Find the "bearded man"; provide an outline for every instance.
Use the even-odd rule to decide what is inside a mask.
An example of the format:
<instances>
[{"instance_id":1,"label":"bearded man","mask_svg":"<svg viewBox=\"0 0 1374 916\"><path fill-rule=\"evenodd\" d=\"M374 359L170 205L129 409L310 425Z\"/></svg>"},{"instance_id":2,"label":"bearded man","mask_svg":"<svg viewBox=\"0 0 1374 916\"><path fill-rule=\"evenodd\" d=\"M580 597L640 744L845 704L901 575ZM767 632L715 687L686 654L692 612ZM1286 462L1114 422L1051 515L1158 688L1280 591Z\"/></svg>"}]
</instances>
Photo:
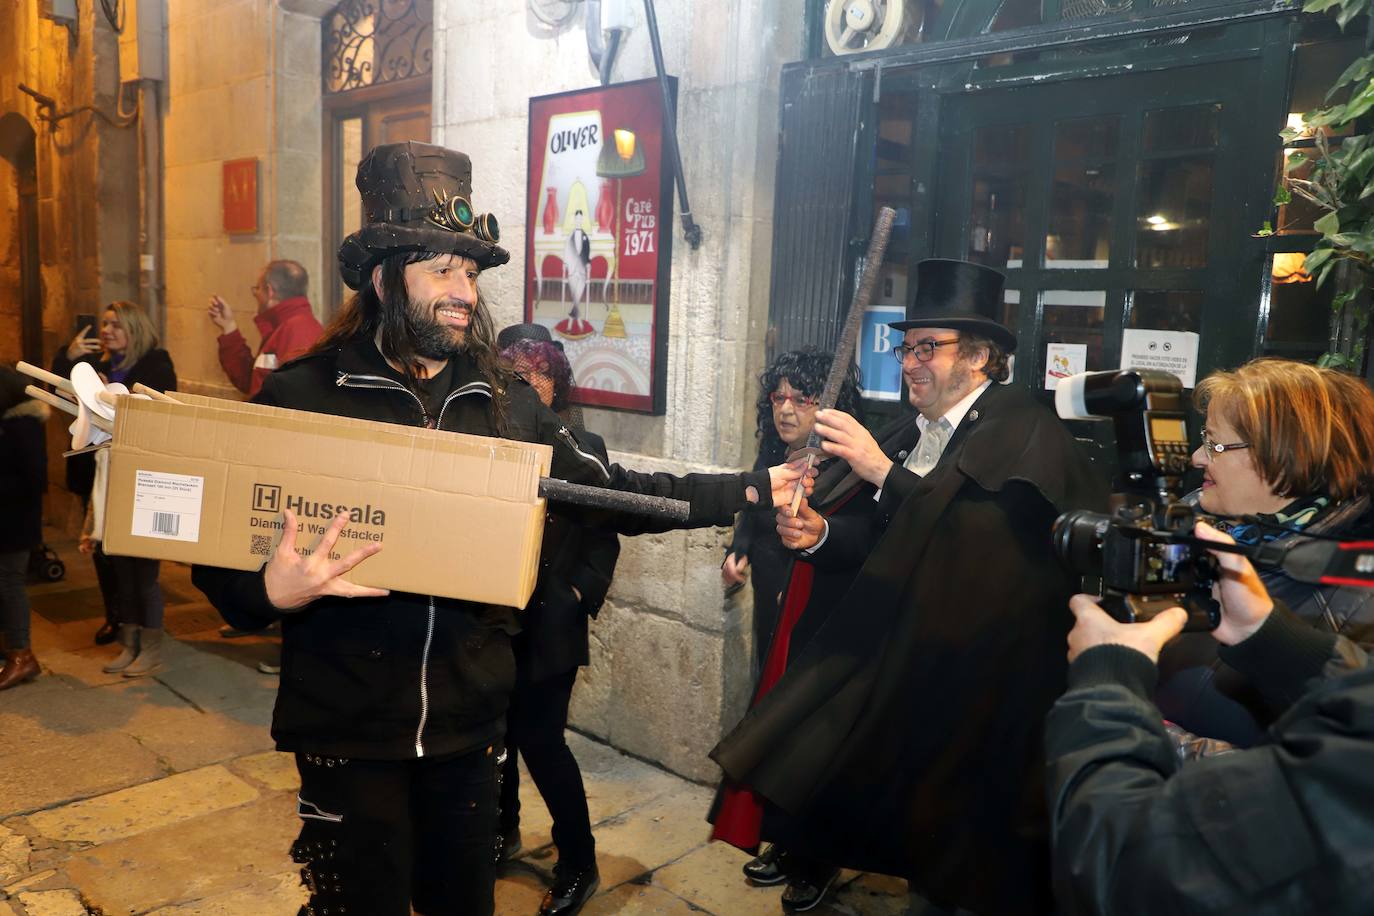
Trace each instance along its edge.
<instances>
[{"instance_id":1,"label":"bearded man","mask_svg":"<svg viewBox=\"0 0 1374 916\"><path fill-rule=\"evenodd\" d=\"M514 609L364 587L339 578L381 548L373 543L334 561L328 558L347 520L340 514L308 558L294 553L295 517L288 509L282 543L259 573L196 567L192 577L230 624L248 630L281 619L284 656L272 730L278 749L294 753L301 780L298 811L304 825L292 851L312 896L302 913L350 913L389 916L492 913L499 771L504 717L516 674L510 638L519 628ZM478 291L479 274L507 262L510 254L496 244L495 219L472 212L471 160L461 153L418 142L377 146L359 164L357 181L367 225L347 238L338 252L342 278L357 291L312 353L269 374L256 402L356 418L546 443L553 447L552 474L563 479L690 500L689 527L726 524L744 504L784 493L800 474L787 469L732 475L641 475L601 461L539 399L530 386L500 367L489 313ZM576 517L633 533L671 527L639 518L580 512ZM432 558L459 567L466 557Z\"/></svg>"}]
</instances>

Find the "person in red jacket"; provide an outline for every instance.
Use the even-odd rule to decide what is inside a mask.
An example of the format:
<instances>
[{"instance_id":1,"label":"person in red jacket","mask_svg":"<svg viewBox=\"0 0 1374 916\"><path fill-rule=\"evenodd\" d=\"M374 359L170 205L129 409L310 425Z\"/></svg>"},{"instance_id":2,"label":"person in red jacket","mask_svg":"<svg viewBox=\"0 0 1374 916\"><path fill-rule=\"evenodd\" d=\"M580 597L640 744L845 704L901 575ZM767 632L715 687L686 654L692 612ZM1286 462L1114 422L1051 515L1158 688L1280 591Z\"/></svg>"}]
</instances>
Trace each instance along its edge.
<instances>
[{"instance_id":1,"label":"person in red jacket","mask_svg":"<svg viewBox=\"0 0 1374 916\"><path fill-rule=\"evenodd\" d=\"M308 275L303 265L291 260L276 260L267 264L251 290L258 304L258 310L254 320L261 334L262 344L255 359L238 327L232 311L220 296L214 294L210 299L209 318L220 330L218 353L221 366L237 389L252 397L259 392L268 373L308 351L322 334L322 327L313 313L307 295Z\"/></svg>"}]
</instances>

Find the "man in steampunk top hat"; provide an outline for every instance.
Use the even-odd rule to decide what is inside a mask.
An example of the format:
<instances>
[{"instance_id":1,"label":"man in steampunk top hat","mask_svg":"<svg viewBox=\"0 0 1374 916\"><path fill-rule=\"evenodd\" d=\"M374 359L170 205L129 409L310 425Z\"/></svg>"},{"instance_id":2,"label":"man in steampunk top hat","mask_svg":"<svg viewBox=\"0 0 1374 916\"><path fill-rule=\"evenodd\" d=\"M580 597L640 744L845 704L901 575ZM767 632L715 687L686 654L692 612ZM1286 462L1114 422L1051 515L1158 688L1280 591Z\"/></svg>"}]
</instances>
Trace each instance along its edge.
<instances>
[{"instance_id":1,"label":"man in steampunk top hat","mask_svg":"<svg viewBox=\"0 0 1374 916\"><path fill-rule=\"evenodd\" d=\"M1023 388L1003 385L1017 338L1000 321L1003 277L991 269L963 261L927 260L917 266L917 288L904 320L890 325L906 334L897 349L920 437L902 460L883 448L852 418L835 410L820 413L816 424L826 451L846 461L855 476L879 490L869 517L821 519L807 508L795 519L778 515L785 544L811 550L815 567L862 565L854 582L780 683L712 753L730 777L753 788L784 812L785 846L834 864L906 877L930 912L1040 913L1052 910L1040 740L1042 720L1065 683L1064 640L1072 622L1066 603L1077 583L1054 558L1050 535L1053 519L1065 509L1098 505L1106 489L1058 418Z\"/></svg>"},{"instance_id":2,"label":"man in steampunk top hat","mask_svg":"<svg viewBox=\"0 0 1374 916\"><path fill-rule=\"evenodd\" d=\"M288 509L282 544L257 573L197 567L192 578L231 624L247 630L281 618L284 657L272 729L279 749L295 753L301 780L299 811L303 826L292 855L301 863L312 901L302 912L380 916L492 913L498 779L505 711L515 675L509 636L520 628L512 609L358 586L339 577L381 548L372 543L335 560L328 558L347 521L339 514L309 557L295 554L295 518ZM747 501L771 499L774 480L782 493L799 474L785 469L742 475L642 475L605 463L588 451L525 382L500 368L490 316L477 289L480 272L507 263L494 218L473 211L469 157L432 145L410 142L375 147L359 165L357 180L367 224L345 240L338 253L343 280L357 291L311 353L267 376L258 403L378 421L542 442L553 446L552 473L559 478L690 500L688 527L727 523ZM594 869L561 878L564 895L549 911L572 912L596 886ZM577 517L631 533L672 527L670 522L581 511ZM460 567L469 558L453 556L433 560Z\"/></svg>"}]
</instances>

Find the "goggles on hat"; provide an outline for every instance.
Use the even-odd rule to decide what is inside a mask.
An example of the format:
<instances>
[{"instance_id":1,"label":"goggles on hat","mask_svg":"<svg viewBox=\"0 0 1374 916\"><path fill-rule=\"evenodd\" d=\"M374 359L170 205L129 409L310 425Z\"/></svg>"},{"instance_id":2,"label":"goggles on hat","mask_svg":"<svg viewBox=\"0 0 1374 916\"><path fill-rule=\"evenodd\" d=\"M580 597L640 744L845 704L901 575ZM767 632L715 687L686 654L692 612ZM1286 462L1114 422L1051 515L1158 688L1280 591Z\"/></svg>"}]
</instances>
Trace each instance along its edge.
<instances>
[{"instance_id":1,"label":"goggles on hat","mask_svg":"<svg viewBox=\"0 0 1374 916\"><path fill-rule=\"evenodd\" d=\"M426 220L442 228L457 232L470 232L482 240L494 243L499 241L499 223L493 214L476 214L467 198L460 196L450 196L445 192L434 191L435 205L425 215Z\"/></svg>"}]
</instances>

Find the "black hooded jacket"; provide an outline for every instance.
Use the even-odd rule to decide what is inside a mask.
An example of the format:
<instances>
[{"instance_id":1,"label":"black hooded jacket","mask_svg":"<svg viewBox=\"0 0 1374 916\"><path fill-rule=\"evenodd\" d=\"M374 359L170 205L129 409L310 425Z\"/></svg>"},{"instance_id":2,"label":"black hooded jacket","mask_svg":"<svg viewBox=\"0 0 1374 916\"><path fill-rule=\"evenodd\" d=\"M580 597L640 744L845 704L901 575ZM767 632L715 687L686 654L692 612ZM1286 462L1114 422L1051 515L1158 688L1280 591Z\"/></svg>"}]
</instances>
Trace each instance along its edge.
<instances>
[{"instance_id":1,"label":"black hooded jacket","mask_svg":"<svg viewBox=\"0 0 1374 916\"><path fill-rule=\"evenodd\" d=\"M1068 916L1095 914L1136 916L1208 914L1362 916L1374 912L1374 805L1374 667L1366 654L1347 638L1315 629L1276 601L1275 611L1256 633L1236 645L1219 649L1222 660L1249 678L1273 708L1285 710L1257 747L1181 764L1151 698L1158 670L1145 655L1123 646L1101 645L1083 652L1069 669L1069 689L1050 712L1046 729L1049 803L1053 820L1054 878L1060 911Z\"/></svg>"},{"instance_id":2,"label":"black hooded jacket","mask_svg":"<svg viewBox=\"0 0 1374 916\"><path fill-rule=\"evenodd\" d=\"M280 750L364 759L398 759L461 753L499 739L515 672L509 636L519 630L516 611L507 608L395 591L380 599L321 599L297 612L282 614L268 601L262 572L242 572L197 565L192 579L231 625L258 629L274 618L283 620L282 677L271 730ZM432 415L368 340L356 340L340 348L305 356L271 373L255 401L269 405L406 425L423 425L430 419L437 428L479 435L496 435L491 385L470 359L460 356L451 361L447 391L429 391ZM736 475L641 474L606 464L582 444L526 383L516 379L509 385L506 438L546 443L553 447L552 475L569 481L689 500L693 510L685 528L727 524L746 503L745 487L755 486L763 503L770 499L767 473ZM675 525L644 517L582 510L568 513L580 521L630 533L666 530Z\"/></svg>"}]
</instances>

